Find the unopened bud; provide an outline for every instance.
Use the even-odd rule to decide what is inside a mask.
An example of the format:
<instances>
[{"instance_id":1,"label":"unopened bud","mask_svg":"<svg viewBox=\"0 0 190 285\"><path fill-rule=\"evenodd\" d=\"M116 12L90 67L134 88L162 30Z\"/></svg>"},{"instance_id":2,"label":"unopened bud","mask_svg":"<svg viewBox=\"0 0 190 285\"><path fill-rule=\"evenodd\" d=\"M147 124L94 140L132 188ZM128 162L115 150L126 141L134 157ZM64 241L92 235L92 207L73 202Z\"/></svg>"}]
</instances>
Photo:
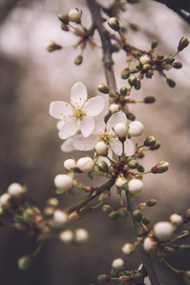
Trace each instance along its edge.
<instances>
[{"instance_id":1,"label":"unopened bud","mask_svg":"<svg viewBox=\"0 0 190 285\"><path fill-rule=\"evenodd\" d=\"M175 81L169 78L167 78L166 81L169 87L174 88L176 85Z\"/></svg>"},{"instance_id":2,"label":"unopened bud","mask_svg":"<svg viewBox=\"0 0 190 285\"><path fill-rule=\"evenodd\" d=\"M97 281L101 283L106 283L110 281L111 281L111 277L109 275L103 274L101 276L100 274L97 278Z\"/></svg>"},{"instance_id":3,"label":"unopened bud","mask_svg":"<svg viewBox=\"0 0 190 285\"><path fill-rule=\"evenodd\" d=\"M156 205L157 204L157 200L155 199L149 199L146 203L146 204L148 207L152 207Z\"/></svg>"},{"instance_id":4,"label":"unopened bud","mask_svg":"<svg viewBox=\"0 0 190 285\"><path fill-rule=\"evenodd\" d=\"M110 18L108 21L108 25L115 31L119 31L120 29L120 25L118 19L114 17Z\"/></svg>"},{"instance_id":5,"label":"unopened bud","mask_svg":"<svg viewBox=\"0 0 190 285\"><path fill-rule=\"evenodd\" d=\"M149 237L147 237L144 239L143 246L143 247L146 252L150 252L154 250L156 248L157 244L157 242L153 239Z\"/></svg>"},{"instance_id":6,"label":"unopened bud","mask_svg":"<svg viewBox=\"0 0 190 285\"><path fill-rule=\"evenodd\" d=\"M114 260L113 260L112 264L112 268L114 268L116 270L122 270L124 267L124 260L122 258L118 258Z\"/></svg>"},{"instance_id":7,"label":"unopened bud","mask_svg":"<svg viewBox=\"0 0 190 285\"><path fill-rule=\"evenodd\" d=\"M59 235L60 240L65 244L69 244L73 241L74 237L74 235L72 231L70 230L64 230L66 231L62 231Z\"/></svg>"},{"instance_id":8,"label":"unopened bud","mask_svg":"<svg viewBox=\"0 0 190 285\"><path fill-rule=\"evenodd\" d=\"M121 139L126 137L128 130L127 126L125 125L127 124L121 123L117 123L114 127L114 131L117 136L117 137Z\"/></svg>"},{"instance_id":9,"label":"unopened bud","mask_svg":"<svg viewBox=\"0 0 190 285\"><path fill-rule=\"evenodd\" d=\"M61 30L68 32L66 31L69 31L69 28L67 24L63 23L62 22L60 26Z\"/></svg>"},{"instance_id":10,"label":"unopened bud","mask_svg":"<svg viewBox=\"0 0 190 285\"><path fill-rule=\"evenodd\" d=\"M115 181L115 186L119 188L123 187L127 182L127 179L124 177L117 177Z\"/></svg>"},{"instance_id":11,"label":"unopened bud","mask_svg":"<svg viewBox=\"0 0 190 285\"><path fill-rule=\"evenodd\" d=\"M128 91L128 89L124 86L123 85L120 89L120 95L122 96L126 96Z\"/></svg>"},{"instance_id":12,"label":"unopened bud","mask_svg":"<svg viewBox=\"0 0 190 285\"><path fill-rule=\"evenodd\" d=\"M139 165L138 161L134 159L133 159L128 162L128 166L133 169L136 169Z\"/></svg>"},{"instance_id":13,"label":"unopened bud","mask_svg":"<svg viewBox=\"0 0 190 285\"><path fill-rule=\"evenodd\" d=\"M84 157L80 158L77 162L77 166L82 172L86 172L87 173L93 170L94 164L94 160L93 162L92 158L88 157Z\"/></svg>"},{"instance_id":14,"label":"unopened bud","mask_svg":"<svg viewBox=\"0 0 190 285\"><path fill-rule=\"evenodd\" d=\"M11 205L11 195L9 193L5 193L1 195L0 198L0 207L1 205L3 209L9 208Z\"/></svg>"},{"instance_id":15,"label":"unopened bud","mask_svg":"<svg viewBox=\"0 0 190 285\"><path fill-rule=\"evenodd\" d=\"M158 43L156 40L153 40L151 44L151 48L154 49L157 47Z\"/></svg>"},{"instance_id":16,"label":"unopened bud","mask_svg":"<svg viewBox=\"0 0 190 285\"><path fill-rule=\"evenodd\" d=\"M112 220L115 220L119 218L119 212L117 211L113 211L109 214L109 218Z\"/></svg>"},{"instance_id":17,"label":"unopened bud","mask_svg":"<svg viewBox=\"0 0 190 285\"><path fill-rule=\"evenodd\" d=\"M74 234L75 234L74 240L76 240L74 241L80 244L83 244L84 243L89 239L89 235L86 229L80 228L78 229L76 229Z\"/></svg>"},{"instance_id":18,"label":"unopened bud","mask_svg":"<svg viewBox=\"0 0 190 285\"><path fill-rule=\"evenodd\" d=\"M153 104L156 100L157 99L153 96L148 96L144 98L143 101L145 104Z\"/></svg>"},{"instance_id":19,"label":"unopened bud","mask_svg":"<svg viewBox=\"0 0 190 285\"><path fill-rule=\"evenodd\" d=\"M83 61L83 56L82 55L78 55L74 60L75 65L81 65Z\"/></svg>"},{"instance_id":20,"label":"unopened bud","mask_svg":"<svg viewBox=\"0 0 190 285\"><path fill-rule=\"evenodd\" d=\"M108 152L108 146L105 142L101 141L100 141L96 143L95 148L96 153L102 156L107 156Z\"/></svg>"},{"instance_id":21,"label":"unopened bud","mask_svg":"<svg viewBox=\"0 0 190 285\"><path fill-rule=\"evenodd\" d=\"M141 88L141 84L140 80L137 80L134 85L134 87L137 91L138 90Z\"/></svg>"},{"instance_id":22,"label":"unopened bud","mask_svg":"<svg viewBox=\"0 0 190 285\"><path fill-rule=\"evenodd\" d=\"M130 69L129 68L125 68L121 73L121 78L124 79L128 79L130 75Z\"/></svg>"},{"instance_id":23,"label":"unopened bud","mask_svg":"<svg viewBox=\"0 0 190 285\"><path fill-rule=\"evenodd\" d=\"M151 146L155 144L156 142L156 140L154 136L149 136L145 139L144 144L144 145L148 147L149 146Z\"/></svg>"},{"instance_id":24,"label":"unopened bud","mask_svg":"<svg viewBox=\"0 0 190 285\"><path fill-rule=\"evenodd\" d=\"M115 113L119 111L120 110L120 106L118 104L114 103L110 105L109 110L111 113Z\"/></svg>"},{"instance_id":25,"label":"unopened bud","mask_svg":"<svg viewBox=\"0 0 190 285\"><path fill-rule=\"evenodd\" d=\"M129 85L130 84L132 86L134 86L135 85L137 81L137 77L136 77L132 75L128 78Z\"/></svg>"},{"instance_id":26,"label":"unopened bud","mask_svg":"<svg viewBox=\"0 0 190 285\"><path fill-rule=\"evenodd\" d=\"M143 124L139 121L134 121L130 123L128 129L128 134L131 136L140 136L142 133L144 129L144 128Z\"/></svg>"},{"instance_id":27,"label":"unopened bud","mask_svg":"<svg viewBox=\"0 0 190 285\"><path fill-rule=\"evenodd\" d=\"M178 51L181 51L189 45L189 40L187 38L183 37L182 37L179 42L178 47Z\"/></svg>"},{"instance_id":28,"label":"unopened bud","mask_svg":"<svg viewBox=\"0 0 190 285\"><path fill-rule=\"evenodd\" d=\"M68 24L69 19L68 21L68 16L69 15L65 14L62 13L58 15L58 18L62 23L67 24Z\"/></svg>"},{"instance_id":29,"label":"unopened bud","mask_svg":"<svg viewBox=\"0 0 190 285\"><path fill-rule=\"evenodd\" d=\"M109 90L109 88L104 84L102 83L98 85L98 89L101 93L106 94L108 94Z\"/></svg>"},{"instance_id":30,"label":"unopened bud","mask_svg":"<svg viewBox=\"0 0 190 285\"><path fill-rule=\"evenodd\" d=\"M119 215L122 219L123 218L127 217L128 213L127 209L125 207L121 207L120 209L119 207L118 213L119 211Z\"/></svg>"},{"instance_id":31,"label":"unopened bud","mask_svg":"<svg viewBox=\"0 0 190 285\"><path fill-rule=\"evenodd\" d=\"M17 264L19 268L19 269L24 270L28 269L32 264L33 262L33 257L30 255L26 256L24 256L20 258L17 262Z\"/></svg>"},{"instance_id":32,"label":"unopened bud","mask_svg":"<svg viewBox=\"0 0 190 285\"><path fill-rule=\"evenodd\" d=\"M182 64L181 62L174 62L172 66L173 66L173 68L177 69L181 69L183 65Z\"/></svg>"},{"instance_id":33,"label":"unopened bud","mask_svg":"<svg viewBox=\"0 0 190 285\"><path fill-rule=\"evenodd\" d=\"M46 48L48 52L51 52L62 49L62 46L59 45L53 41L51 41Z\"/></svg>"},{"instance_id":34,"label":"unopened bud","mask_svg":"<svg viewBox=\"0 0 190 285\"><path fill-rule=\"evenodd\" d=\"M68 171L72 171L76 166L76 160L74 159L68 159L66 160L65 160L63 164L66 170Z\"/></svg>"},{"instance_id":35,"label":"unopened bud","mask_svg":"<svg viewBox=\"0 0 190 285\"><path fill-rule=\"evenodd\" d=\"M59 174L55 176L54 181L55 186L61 191L57 191L60 193L62 193L72 188L73 186L73 179L70 175L64 174Z\"/></svg>"},{"instance_id":36,"label":"unopened bud","mask_svg":"<svg viewBox=\"0 0 190 285\"><path fill-rule=\"evenodd\" d=\"M124 244L124 246L122 247L122 251L125 255L129 255L134 252L135 248L134 244L128 243Z\"/></svg>"},{"instance_id":37,"label":"unopened bud","mask_svg":"<svg viewBox=\"0 0 190 285\"><path fill-rule=\"evenodd\" d=\"M71 9L68 14L68 17L69 21L77 23L80 23L81 21L82 11L77 8L73 9Z\"/></svg>"},{"instance_id":38,"label":"unopened bud","mask_svg":"<svg viewBox=\"0 0 190 285\"><path fill-rule=\"evenodd\" d=\"M167 171L169 168L169 163L165 161L162 161L160 162L151 168L151 172L155 174L159 173L163 173Z\"/></svg>"},{"instance_id":39,"label":"unopened bud","mask_svg":"<svg viewBox=\"0 0 190 285\"><path fill-rule=\"evenodd\" d=\"M164 221L160 221L162 222L159 222L155 224L153 229L154 231L154 233L157 238L162 241L166 241L172 237L174 229L173 228L172 224L170 222Z\"/></svg>"},{"instance_id":40,"label":"unopened bud","mask_svg":"<svg viewBox=\"0 0 190 285\"><path fill-rule=\"evenodd\" d=\"M142 65L144 65L150 63L151 61L150 57L146 54L144 55L142 55L139 59Z\"/></svg>"},{"instance_id":41,"label":"unopened bud","mask_svg":"<svg viewBox=\"0 0 190 285\"><path fill-rule=\"evenodd\" d=\"M176 213L172 214L169 218L170 222L175 225L178 226L182 225L183 223L183 217L180 215Z\"/></svg>"},{"instance_id":42,"label":"unopened bud","mask_svg":"<svg viewBox=\"0 0 190 285\"><path fill-rule=\"evenodd\" d=\"M159 149L161 145L159 141L156 141L156 143L152 145L149 146L150 150L155 150Z\"/></svg>"},{"instance_id":43,"label":"unopened bud","mask_svg":"<svg viewBox=\"0 0 190 285\"><path fill-rule=\"evenodd\" d=\"M133 217L136 222L141 222L143 216L142 215L141 211L139 210L134 210L132 213Z\"/></svg>"},{"instance_id":44,"label":"unopened bud","mask_svg":"<svg viewBox=\"0 0 190 285\"><path fill-rule=\"evenodd\" d=\"M109 168L108 169L108 164L104 161L100 161L98 164L98 166L99 170L103 172L107 172Z\"/></svg>"},{"instance_id":45,"label":"unopened bud","mask_svg":"<svg viewBox=\"0 0 190 285\"><path fill-rule=\"evenodd\" d=\"M105 214L106 213L110 214L113 210L111 206L109 205L103 205L102 210Z\"/></svg>"},{"instance_id":46,"label":"unopened bud","mask_svg":"<svg viewBox=\"0 0 190 285\"><path fill-rule=\"evenodd\" d=\"M135 179L131 179L128 184L128 191L133 194L135 194L140 193L143 189L143 182L139 179L133 178Z\"/></svg>"}]
</instances>

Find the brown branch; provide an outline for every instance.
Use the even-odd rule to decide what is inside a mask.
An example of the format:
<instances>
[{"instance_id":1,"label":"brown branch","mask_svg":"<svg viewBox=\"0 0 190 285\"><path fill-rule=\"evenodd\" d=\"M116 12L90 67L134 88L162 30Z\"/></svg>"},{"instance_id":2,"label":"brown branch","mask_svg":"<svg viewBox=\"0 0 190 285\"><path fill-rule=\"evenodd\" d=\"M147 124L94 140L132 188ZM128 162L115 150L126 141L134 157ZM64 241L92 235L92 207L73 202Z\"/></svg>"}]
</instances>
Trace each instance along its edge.
<instances>
[{"instance_id":1,"label":"brown branch","mask_svg":"<svg viewBox=\"0 0 190 285\"><path fill-rule=\"evenodd\" d=\"M105 28L103 24L104 20L102 19L101 14L100 8L97 3L93 0L86 0L88 6L91 13L92 19L99 33L102 44L103 52L103 59L105 74L108 87L111 91L117 91L116 81L115 76L113 69L113 68L112 49L111 40L108 32Z\"/></svg>"}]
</instances>

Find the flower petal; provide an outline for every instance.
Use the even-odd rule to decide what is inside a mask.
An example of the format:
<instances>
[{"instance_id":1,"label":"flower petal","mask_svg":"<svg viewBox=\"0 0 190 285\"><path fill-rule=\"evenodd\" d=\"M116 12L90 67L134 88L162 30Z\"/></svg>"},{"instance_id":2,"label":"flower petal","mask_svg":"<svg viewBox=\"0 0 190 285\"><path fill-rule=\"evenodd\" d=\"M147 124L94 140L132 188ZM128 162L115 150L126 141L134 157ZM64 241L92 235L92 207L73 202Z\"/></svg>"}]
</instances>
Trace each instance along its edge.
<instances>
[{"instance_id":1,"label":"flower petal","mask_svg":"<svg viewBox=\"0 0 190 285\"><path fill-rule=\"evenodd\" d=\"M59 133L59 137L62 139L66 139L72 136L76 133L79 128L79 124L77 120L73 119L68 119L67 121L62 127Z\"/></svg>"},{"instance_id":2,"label":"flower petal","mask_svg":"<svg viewBox=\"0 0 190 285\"><path fill-rule=\"evenodd\" d=\"M90 117L86 116L84 117L83 118L80 123L80 128L81 132L84 137L87 137L93 132L95 125L94 119Z\"/></svg>"},{"instance_id":3,"label":"flower petal","mask_svg":"<svg viewBox=\"0 0 190 285\"><path fill-rule=\"evenodd\" d=\"M104 109L105 105L105 101L103 97L101 96L95 96L97 97L90 98L84 105L83 109L86 113L88 117L89 116L93 117L99 115Z\"/></svg>"},{"instance_id":4,"label":"flower petal","mask_svg":"<svg viewBox=\"0 0 190 285\"><path fill-rule=\"evenodd\" d=\"M86 138L85 138L81 135L77 136L76 136L73 143L74 143L75 150L76 149L82 151L88 151L93 149L95 145L98 141L98 138L96 136L92 135L91 135Z\"/></svg>"},{"instance_id":5,"label":"flower petal","mask_svg":"<svg viewBox=\"0 0 190 285\"><path fill-rule=\"evenodd\" d=\"M112 138L110 142L110 146L113 152L116 154L120 156L122 153L122 144L119 140L118 138Z\"/></svg>"},{"instance_id":6,"label":"flower petal","mask_svg":"<svg viewBox=\"0 0 190 285\"><path fill-rule=\"evenodd\" d=\"M62 120L69 117L69 115L72 115L72 109L71 105L63 101L53 101L55 102L51 102L49 109L49 114L53 117L57 119L61 119Z\"/></svg>"},{"instance_id":7,"label":"flower petal","mask_svg":"<svg viewBox=\"0 0 190 285\"><path fill-rule=\"evenodd\" d=\"M104 116L99 116L94 118L95 126L93 133L98 135L102 135L105 131L105 127Z\"/></svg>"},{"instance_id":8,"label":"flower petal","mask_svg":"<svg viewBox=\"0 0 190 285\"><path fill-rule=\"evenodd\" d=\"M73 105L78 108L82 107L87 100L88 96L86 87L82 82L79 82L75 83L72 87L71 91L71 95L70 97L72 105Z\"/></svg>"},{"instance_id":9,"label":"flower petal","mask_svg":"<svg viewBox=\"0 0 190 285\"><path fill-rule=\"evenodd\" d=\"M118 112L117 112L113 114L112 114L107 123L108 130L109 129L115 128L114 127L115 125L122 122L122 123L126 124L127 122L127 118L124 112L120 111Z\"/></svg>"},{"instance_id":10,"label":"flower petal","mask_svg":"<svg viewBox=\"0 0 190 285\"><path fill-rule=\"evenodd\" d=\"M131 156L135 154L136 150L135 144L132 140L128 139L126 139L125 143L124 141L124 145L125 155L127 156Z\"/></svg>"},{"instance_id":11,"label":"flower petal","mask_svg":"<svg viewBox=\"0 0 190 285\"><path fill-rule=\"evenodd\" d=\"M65 140L61 146L61 150L64 152L71 152L75 150L74 143L73 145L74 139L73 138L69 138Z\"/></svg>"}]
</instances>

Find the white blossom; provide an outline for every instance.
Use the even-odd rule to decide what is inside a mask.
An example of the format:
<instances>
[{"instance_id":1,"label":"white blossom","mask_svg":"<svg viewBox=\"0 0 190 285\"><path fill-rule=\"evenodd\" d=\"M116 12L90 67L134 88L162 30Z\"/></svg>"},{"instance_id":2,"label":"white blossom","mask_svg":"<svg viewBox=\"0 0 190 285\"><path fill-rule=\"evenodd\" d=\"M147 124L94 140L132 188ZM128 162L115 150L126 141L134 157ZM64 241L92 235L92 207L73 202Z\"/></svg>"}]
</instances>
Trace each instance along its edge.
<instances>
[{"instance_id":1,"label":"white blossom","mask_svg":"<svg viewBox=\"0 0 190 285\"><path fill-rule=\"evenodd\" d=\"M93 170L94 164L94 160L93 162L92 158L88 157L84 157L80 158L77 162L77 166L81 171L85 172L89 172Z\"/></svg>"},{"instance_id":2,"label":"white blossom","mask_svg":"<svg viewBox=\"0 0 190 285\"><path fill-rule=\"evenodd\" d=\"M128 184L128 190L130 193L135 194L141 192L143 189L143 183L140 179L136 179L134 178L135 179L131 179Z\"/></svg>"},{"instance_id":3,"label":"white blossom","mask_svg":"<svg viewBox=\"0 0 190 285\"><path fill-rule=\"evenodd\" d=\"M116 135L113 130L116 125L121 122L125 124L127 123L127 119L125 114L121 111L118 112L111 115L106 125L103 119L97 123L96 127L93 132L89 137L85 138L81 135L74 138L76 139L73 142L75 149L77 149L83 151L88 151L94 149L95 146L98 141L102 141L106 143L109 147L115 154L120 155L122 154L122 144ZM124 148L126 157L127 156L132 156L135 152L136 150L135 145L130 139L126 139L124 143Z\"/></svg>"},{"instance_id":4,"label":"white blossom","mask_svg":"<svg viewBox=\"0 0 190 285\"><path fill-rule=\"evenodd\" d=\"M54 181L55 186L60 189L64 191L66 191L72 188L73 186L73 179L70 175L64 174L59 174L55 176Z\"/></svg>"},{"instance_id":5,"label":"white blossom","mask_svg":"<svg viewBox=\"0 0 190 285\"><path fill-rule=\"evenodd\" d=\"M84 84L80 82L76 82L72 87L71 92L71 104L63 101L55 101L50 104L49 112L51 116L62 121L62 125L59 132L59 137L62 139L66 139L76 134L76 132L80 130L83 136L87 137L94 131L95 125L94 117L98 116L103 110L105 106L105 101L102 96L98 96L91 98L88 101L87 98L88 97L86 88Z\"/></svg>"},{"instance_id":6,"label":"white blossom","mask_svg":"<svg viewBox=\"0 0 190 285\"><path fill-rule=\"evenodd\" d=\"M150 252L154 250L156 247L157 243L152 238L148 237L147 236L144 240L143 245L143 247L146 252Z\"/></svg>"},{"instance_id":7,"label":"white blossom","mask_svg":"<svg viewBox=\"0 0 190 285\"><path fill-rule=\"evenodd\" d=\"M18 197L25 193L26 190L25 189L21 184L17 183L14 183L10 184L7 190L7 191L10 195L14 197Z\"/></svg>"},{"instance_id":8,"label":"white blossom","mask_svg":"<svg viewBox=\"0 0 190 285\"><path fill-rule=\"evenodd\" d=\"M73 240L74 236L73 232L70 230L64 230L66 231L62 231L59 235L60 240L64 243L66 244L70 244Z\"/></svg>"},{"instance_id":9,"label":"white blossom","mask_svg":"<svg viewBox=\"0 0 190 285\"><path fill-rule=\"evenodd\" d=\"M125 138L127 134L128 130L126 124L125 124L121 122L121 123L116 124L114 128L114 131L118 138Z\"/></svg>"},{"instance_id":10,"label":"white blossom","mask_svg":"<svg viewBox=\"0 0 190 285\"><path fill-rule=\"evenodd\" d=\"M10 202L11 196L9 193L5 193L1 195L0 198L0 206L3 206L1 207L6 208L10 206Z\"/></svg>"},{"instance_id":11,"label":"white blossom","mask_svg":"<svg viewBox=\"0 0 190 285\"><path fill-rule=\"evenodd\" d=\"M69 21L75 22L79 22L81 18L82 14L82 11L76 8L75 9L71 9L68 14Z\"/></svg>"},{"instance_id":12,"label":"white blossom","mask_svg":"<svg viewBox=\"0 0 190 285\"><path fill-rule=\"evenodd\" d=\"M128 255L132 253L133 251L134 253L135 247L134 245L130 243L128 243L124 244L124 246L122 248L122 252L126 255Z\"/></svg>"},{"instance_id":13,"label":"white blossom","mask_svg":"<svg viewBox=\"0 0 190 285\"><path fill-rule=\"evenodd\" d=\"M169 218L170 222L175 225L178 226L182 225L183 223L183 217L180 215L176 213L172 214Z\"/></svg>"},{"instance_id":14,"label":"white blossom","mask_svg":"<svg viewBox=\"0 0 190 285\"><path fill-rule=\"evenodd\" d=\"M141 64L144 64L142 65L147 64L151 62L151 60L149 56L145 54L146 55L142 55L139 60L140 60Z\"/></svg>"},{"instance_id":15,"label":"white blossom","mask_svg":"<svg viewBox=\"0 0 190 285\"><path fill-rule=\"evenodd\" d=\"M127 179L124 177L117 177L115 181L115 186L120 188L127 183Z\"/></svg>"},{"instance_id":16,"label":"white blossom","mask_svg":"<svg viewBox=\"0 0 190 285\"><path fill-rule=\"evenodd\" d=\"M105 156L108 154L108 146L105 142L101 141L100 141L96 143L95 148L96 153L100 155Z\"/></svg>"},{"instance_id":17,"label":"white blossom","mask_svg":"<svg viewBox=\"0 0 190 285\"><path fill-rule=\"evenodd\" d=\"M144 128L143 124L139 121L134 121L129 124L128 133L130 136L140 136L142 133L144 129Z\"/></svg>"},{"instance_id":18,"label":"white blossom","mask_svg":"<svg viewBox=\"0 0 190 285\"><path fill-rule=\"evenodd\" d=\"M170 222L166 221L161 221L157 223L154 226L153 230L155 235L158 239L162 241L166 241L172 237L174 229L173 228L172 224Z\"/></svg>"},{"instance_id":19,"label":"white blossom","mask_svg":"<svg viewBox=\"0 0 190 285\"><path fill-rule=\"evenodd\" d=\"M114 113L119 111L120 109L119 105L115 103L114 103L110 105L109 110L111 113Z\"/></svg>"},{"instance_id":20,"label":"white blossom","mask_svg":"<svg viewBox=\"0 0 190 285\"><path fill-rule=\"evenodd\" d=\"M118 259L114 259L112 263L112 268L117 269L115 270L120 270L124 268L124 260L121 258L116 258Z\"/></svg>"},{"instance_id":21,"label":"white blossom","mask_svg":"<svg viewBox=\"0 0 190 285\"><path fill-rule=\"evenodd\" d=\"M52 223L54 226L58 226L58 227L62 226L68 221L68 217L66 213L60 210L56 210L53 215L53 219Z\"/></svg>"},{"instance_id":22,"label":"white blossom","mask_svg":"<svg viewBox=\"0 0 190 285\"><path fill-rule=\"evenodd\" d=\"M73 170L76 166L76 160L74 159L68 159L66 160L65 160L63 164L66 170L69 171Z\"/></svg>"},{"instance_id":23,"label":"white blossom","mask_svg":"<svg viewBox=\"0 0 190 285\"><path fill-rule=\"evenodd\" d=\"M76 242L81 244L86 242L89 238L89 235L86 229L80 228L75 230L75 234L74 238Z\"/></svg>"}]
</instances>

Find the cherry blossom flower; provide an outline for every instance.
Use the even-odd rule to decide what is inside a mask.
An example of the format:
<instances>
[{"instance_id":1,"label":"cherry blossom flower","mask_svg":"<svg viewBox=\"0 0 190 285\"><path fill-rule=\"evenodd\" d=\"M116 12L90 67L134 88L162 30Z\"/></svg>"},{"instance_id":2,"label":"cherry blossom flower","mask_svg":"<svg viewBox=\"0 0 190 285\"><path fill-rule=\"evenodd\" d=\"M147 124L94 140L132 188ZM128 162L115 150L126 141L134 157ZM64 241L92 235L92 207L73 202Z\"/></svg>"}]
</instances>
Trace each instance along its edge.
<instances>
[{"instance_id":1,"label":"cherry blossom flower","mask_svg":"<svg viewBox=\"0 0 190 285\"><path fill-rule=\"evenodd\" d=\"M97 124L92 134L86 138L85 138L81 135L76 136L73 142L75 149L83 151L88 151L94 149L95 146L98 141L102 141L106 143L109 147L115 154L120 155L122 154L122 144L118 137L116 135L113 130L116 125L121 122L125 124L127 123L127 119L125 114L121 111L118 112L111 115L106 125L103 120ZM126 138L124 142L124 148L126 157L127 156L132 156L135 152L135 145L131 140Z\"/></svg>"},{"instance_id":2,"label":"cherry blossom flower","mask_svg":"<svg viewBox=\"0 0 190 285\"><path fill-rule=\"evenodd\" d=\"M55 101L50 104L49 112L51 116L62 121L62 125L58 135L62 139L66 139L71 137L77 133L77 131L81 131L81 132L84 137L88 137L93 131L95 127L94 117L98 116L105 108L105 101L102 96L98 96L91 98L87 100L88 95L87 90L84 84L79 81L72 86L70 100L71 98L71 104L63 101Z\"/></svg>"}]
</instances>

